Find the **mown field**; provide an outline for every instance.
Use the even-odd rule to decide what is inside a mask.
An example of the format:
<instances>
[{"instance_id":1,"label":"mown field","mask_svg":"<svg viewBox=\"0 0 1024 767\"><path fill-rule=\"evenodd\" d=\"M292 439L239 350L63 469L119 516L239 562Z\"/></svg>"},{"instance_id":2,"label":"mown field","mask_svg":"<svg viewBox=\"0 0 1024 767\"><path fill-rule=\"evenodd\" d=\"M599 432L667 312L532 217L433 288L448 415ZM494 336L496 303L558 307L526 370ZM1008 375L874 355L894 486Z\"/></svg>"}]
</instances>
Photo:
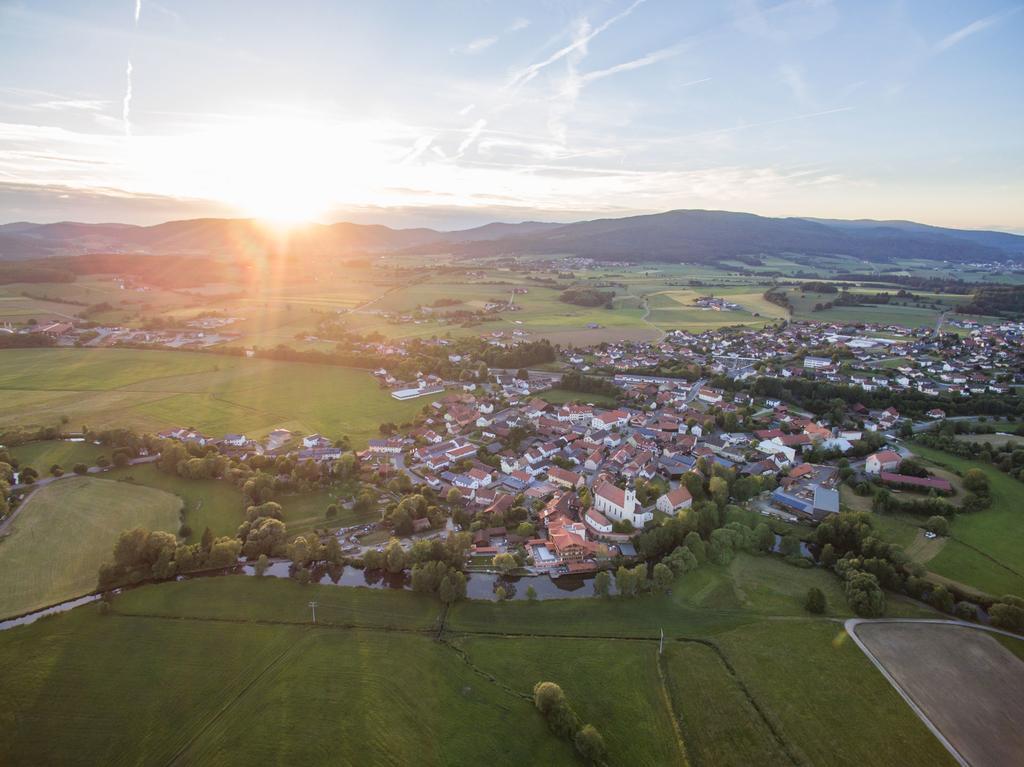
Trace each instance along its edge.
<instances>
[{"instance_id":1,"label":"mown field","mask_svg":"<svg viewBox=\"0 0 1024 767\"><path fill-rule=\"evenodd\" d=\"M992 499L991 508L972 514L957 514L952 521L951 538L941 550L927 562L928 569L940 575L995 596L1006 594L1024 595L1024 503L1024 485L987 464L972 461L914 444L913 452L941 467L961 474L974 467L982 471L989 477Z\"/></svg>"},{"instance_id":2,"label":"mown field","mask_svg":"<svg viewBox=\"0 0 1024 767\"><path fill-rule=\"evenodd\" d=\"M139 526L152 530L178 531L181 499L163 491L91 477L69 477L40 488L25 503L11 523L6 536L0 542L0 616L16 615L87 593L96 587L98 567L110 559L114 542L121 531Z\"/></svg>"},{"instance_id":3,"label":"mown field","mask_svg":"<svg viewBox=\"0 0 1024 767\"><path fill-rule=\"evenodd\" d=\"M72 424L96 428L126 426L142 431L184 426L197 428L212 436L241 432L257 438L280 426L304 433L320 432L335 438L348 435L358 447L377 434L378 425L386 420L400 423L420 410L430 398L400 403L389 396L366 371L330 366L173 351L63 348L0 351L0 394L5 400L0 426L55 425L61 416L67 416Z\"/></svg>"},{"instance_id":4,"label":"mown field","mask_svg":"<svg viewBox=\"0 0 1024 767\"><path fill-rule=\"evenodd\" d=\"M48 440L24 444L10 449L11 456L19 461L19 468L31 467L37 470L41 476L47 476L54 465L60 465L66 472L70 472L75 464L82 463L92 467L101 455L111 456L102 447L86 442L73 442L65 440Z\"/></svg>"},{"instance_id":5,"label":"mown field","mask_svg":"<svg viewBox=\"0 0 1024 767\"><path fill-rule=\"evenodd\" d=\"M754 570L796 569L761 556L737 568L714 568L690 585L676 584L686 597L559 601L536 603L463 603L450 613L438 641L444 614L437 600L412 593L298 584L292 581L233 576L147 586L118 595L108 616L93 605L0 633L0 659L8 669L0 715L7 737L0 739L0 763L419 764L580 764L567 743L550 733L529 699L533 684L541 679L559 682L579 715L603 733L611 764L951 764L942 748L834 622L807 618L787 604L784 621L766 615L807 583L727 598L721 584L742 588ZM657 626L666 633L665 655L658 655ZM317 627L311 625L308 601L317 600Z\"/></svg>"}]
</instances>

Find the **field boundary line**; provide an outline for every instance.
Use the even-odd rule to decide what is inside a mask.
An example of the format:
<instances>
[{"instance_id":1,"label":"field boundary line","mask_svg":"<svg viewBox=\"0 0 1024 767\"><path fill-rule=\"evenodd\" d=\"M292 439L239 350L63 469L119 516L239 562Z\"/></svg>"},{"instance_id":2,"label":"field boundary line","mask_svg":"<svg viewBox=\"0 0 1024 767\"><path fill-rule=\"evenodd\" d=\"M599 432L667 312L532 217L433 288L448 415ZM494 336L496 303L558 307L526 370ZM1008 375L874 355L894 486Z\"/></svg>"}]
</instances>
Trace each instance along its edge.
<instances>
[{"instance_id":1,"label":"field boundary line","mask_svg":"<svg viewBox=\"0 0 1024 767\"><path fill-rule=\"evenodd\" d=\"M682 758L682 764L687 765L692 764L686 744L682 729L682 717L676 704L670 681L663 665L665 662L660 645L656 660L656 666L661 688L661 696L672 723L676 744Z\"/></svg>"},{"instance_id":2,"label":"field boundary line","mask_svg":"<svg viewBox=\"0 0 1024 767\"><path fill-rule=\"evenodd\" d=\"M275 658L271 661L240 690L222 705L212 717L184 744L176 751L166 763L168 766L177 764L192 745L269 672L281 664L284 658L295 651L311 633L307 631L298 641L292 643L287 647Z\"/></svg>"}]
</instances>

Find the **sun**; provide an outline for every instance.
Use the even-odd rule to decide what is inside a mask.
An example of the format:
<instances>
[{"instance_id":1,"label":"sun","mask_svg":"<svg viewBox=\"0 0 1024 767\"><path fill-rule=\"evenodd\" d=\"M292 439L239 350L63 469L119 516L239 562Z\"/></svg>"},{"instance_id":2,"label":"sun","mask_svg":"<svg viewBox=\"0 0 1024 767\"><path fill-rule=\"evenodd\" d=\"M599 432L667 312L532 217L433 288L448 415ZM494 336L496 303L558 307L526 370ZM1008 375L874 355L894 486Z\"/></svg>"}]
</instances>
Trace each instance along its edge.
<instances>
[{"instance_id":1,"label":"sun","mask_svg":"<svg viewBox=\"0 0 1024 767\"><path fill-rule=\"evenodd\" d=\"M269 120L255 125L249 124L235 136L236 144L230 149L233 159L225 197L245 215L279 225L294 225L314 221L328 212L340 192L341 180L333 168L331 143L322 126L312 121L292 120Z\"/></svg>"}]
</instances>

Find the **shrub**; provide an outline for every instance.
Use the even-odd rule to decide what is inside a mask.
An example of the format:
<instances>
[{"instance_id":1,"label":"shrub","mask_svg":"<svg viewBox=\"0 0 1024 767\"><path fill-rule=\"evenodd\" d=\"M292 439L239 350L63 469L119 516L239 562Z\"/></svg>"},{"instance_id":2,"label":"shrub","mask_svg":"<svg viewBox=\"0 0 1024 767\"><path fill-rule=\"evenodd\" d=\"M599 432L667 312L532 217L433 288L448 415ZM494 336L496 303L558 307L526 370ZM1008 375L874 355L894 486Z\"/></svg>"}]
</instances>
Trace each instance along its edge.
<instances>
[{"instance_id":1,"label":"shrub","mask_svg":"<svg viewBox=\"0 0 1024 767\"><path fill-rule=\"evenodd\" d=\"M813 614L824 614L827 605L825 595L821 589L813 587L808 590L805 600L804 606L807 611Z\"/></svg>"}]
</instances>

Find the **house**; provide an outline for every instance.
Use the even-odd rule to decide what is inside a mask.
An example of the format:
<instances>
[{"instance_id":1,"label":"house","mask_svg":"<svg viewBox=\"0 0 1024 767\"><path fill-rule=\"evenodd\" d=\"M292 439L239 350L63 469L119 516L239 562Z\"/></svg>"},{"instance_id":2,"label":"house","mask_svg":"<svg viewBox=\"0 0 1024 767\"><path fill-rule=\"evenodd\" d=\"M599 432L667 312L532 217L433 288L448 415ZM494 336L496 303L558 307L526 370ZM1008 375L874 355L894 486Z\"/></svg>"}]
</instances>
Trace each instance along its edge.
<instances>
[{"instance_id":1,"label":"house","mask_svg":"<svg viewBox=\"0 0 1024 767\"><path fill-rule=\"evenodd\" d=\"M584 517L584 522L595 534L602 535L610 534L613 529L611 521L606 517L594 508L589 508Z\"/></svg>"},{"instance_id":2,"label":"house","mask_svg":"<svg viewBox=\"0 0 1024 767\"><path fill-rule=\"evenodd\" d=\"M302 441L303 447L311 449L314 448L330 447L333 443L328 439L319 434L315 434L304 437Z\"/></svg>"},{"instance_id":3,"label":"house","mask_svg":"<svg viewBox=\"0 0 1024 767\"><path fill-rule=\"evenodd\" d=\"M663 513L669 515L677 514L680 510L691 508L692 504L692 496L686 487L682 486L662 495L657 499L656 508Z\"/></svg>"},{"instance_id":4,"label":"house","mask_svg":"<svg viewBox=\"0 0 1024 767\"><path fill-rule=\"evenodd\" d=\"M945 411L939 408L934 408L929 410L926 414L928 418L937 420L945 418L946 414Z\"/></svg>"},{"instance_id":5,"label":"house","mask_svg":"<svg viewBox=\"0 0 1024 767\"><path fill-rule=\"evenodd\" d=\"M583 484L583 479L579 474L556 466L550 466L547 470L548 479L555 484L571 489L575 489L579 487Z\"/></svg>"},{"instance_id":6,"label":"house","mask_svg":"<svg viewBox=\"0 0 1024 767\"><path fill-rule=\"evenodd\" d=\"M400 438L390 438L385 440L375 439L368 440L368 448L370 452L386 454L397 454L401 452L403 445L403 440Z\"/></svg>"},{"instance_id":7,"label":"house","mask_svg":"<svg viewBox=\"0 0 1024 767\"><path fill-rule=\"evenodd\" d=\"M899 466L901 462L901 457L897 452L889 450L884 450L868 456L865 462L865 473L873 475L879 475L883 472L894 472Z\"/></svg>"},{"instance_id":8,"label":"house","mask_svg":"<svg viewBox=\"0 0 1024 767\"><path fill-rule=\"evenodd\" d=\"M247 442L245 435L235 434L228 434L222 439L223 444L236 447L243 447Z\"/></svg>"},{"instance_id":9,"label":"house","mask_svg":"<svg viewBox=\"0 0 1024 767\"><path fill-rule=\"evenodd\" d=\"M717 405L722 403L724 399L722 393L715 389L703 387L699 391L697 397L702 401L713 405Z\"/></svg>"},{"instance_id":10,"label":"house","mask_svg":"<svg viewBox=\"0 0 1024 767\"><path fill-rule=\"evenodd\" d=\"M804 360L804 368L809 369L818 369L832 366L832 360L828 358L812 356L807 356Z\"/></svg>"},{"instance_id":11,"label":"house","mask_svg":"<svg viewBox=\"0 0 1024 767\"><path fill-rule=\"evenodd\" d=\"M653 519L653 513L643 511L636 499L635 489L631 484L624 489L618 487L607 481L601 481L594 486L593 505L596 510L613 520L620 521L627 521L636 528L640 528Z\"/></svg>"}]
</instances>

